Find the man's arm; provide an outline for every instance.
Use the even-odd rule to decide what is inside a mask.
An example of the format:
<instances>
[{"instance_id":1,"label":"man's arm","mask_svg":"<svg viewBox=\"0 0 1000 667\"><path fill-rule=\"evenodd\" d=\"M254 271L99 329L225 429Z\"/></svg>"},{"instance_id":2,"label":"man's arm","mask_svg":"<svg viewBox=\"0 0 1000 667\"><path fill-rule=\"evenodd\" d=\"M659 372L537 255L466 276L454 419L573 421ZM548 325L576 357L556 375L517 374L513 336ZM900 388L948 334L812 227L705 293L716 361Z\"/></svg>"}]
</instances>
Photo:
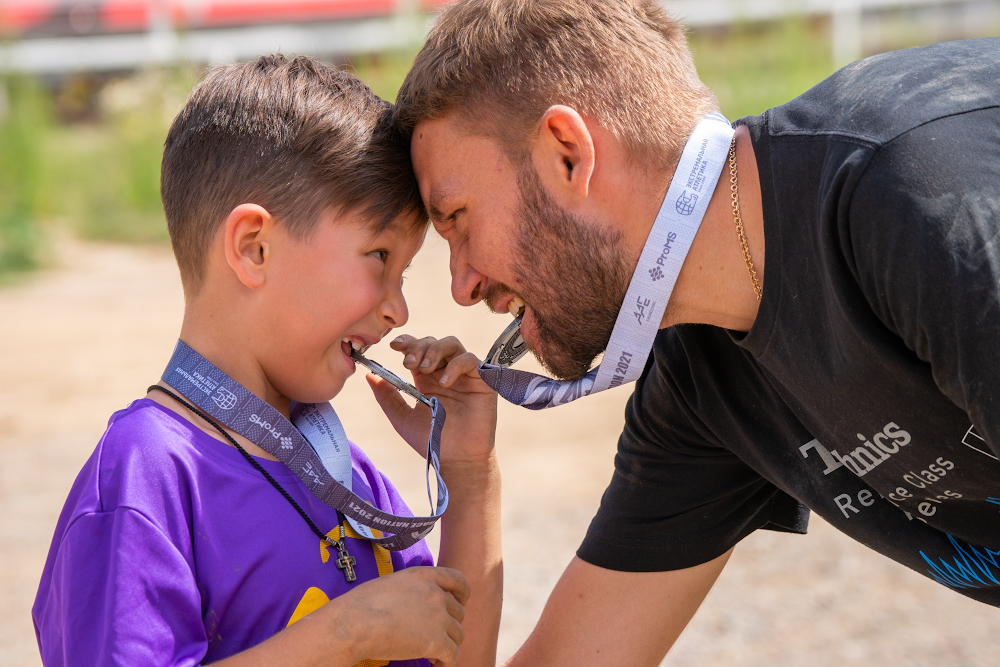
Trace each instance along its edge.
<instances>
[{"instance_id":1,"label":"man's arm","mask_svg":"<svg viewBox=\"0 0 1000 667\"><path fill-rule=\"evenodd\" d=\"M659 665L710 590L732 553L732 549L710 562L686 569L663 572L621 572L601 568L576 558L570 563L548 600L536 628L518 652L504 667L576 667L580 666L637 667Z\"/></svg>"}]
</instances>

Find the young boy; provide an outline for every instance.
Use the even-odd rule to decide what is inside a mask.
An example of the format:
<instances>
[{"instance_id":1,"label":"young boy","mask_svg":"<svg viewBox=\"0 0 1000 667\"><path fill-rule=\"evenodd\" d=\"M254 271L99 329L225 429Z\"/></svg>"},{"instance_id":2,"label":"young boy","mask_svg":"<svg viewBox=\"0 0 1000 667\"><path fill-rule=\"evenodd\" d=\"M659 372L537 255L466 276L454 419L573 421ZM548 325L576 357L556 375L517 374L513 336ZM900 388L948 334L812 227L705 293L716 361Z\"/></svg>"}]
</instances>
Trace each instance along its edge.
<instances>
[{"instance_id":1,"label":"young boy","mask_svg":"<svg viewBox=\"0 0 1000 667\"><path fill-rule=\"evenodd\" d=\"M475 359L456 341L400 337L393 341L422 392L436 396L447 410L439 467L450 492L450 507L442 520L440 568L433 565L424 541L394 552L362 538L335 508L321 502L293 472L256 442L194 410L195 387L227 376L277 410L276 423L292 417L293 403L324 403L338 393L355 368L351 349L372 345L408 318L401 290L402 274L421 244L427 223L409 166L409 146L389 130L390 107L352 77L309 59L268 56L253 63L217 69L195 90L174 122L166 142L161 183L167 221L187 300L180 339L214 366L212 377L166 384L112 416L107 431L74 485L58 523L32 614L45 665L399 665L456 664L462 643L461 665L494 665L502 583L499 535L499 476L493 451L496 397L478 378ZM350 485L361 500L390 514L412 516L395 490L360 449L350 446ZM368 377L377 399L400 434L420 452L426 445L431 412L421 404L412 409L387 382Z\"/></svg>"}]
</instances>

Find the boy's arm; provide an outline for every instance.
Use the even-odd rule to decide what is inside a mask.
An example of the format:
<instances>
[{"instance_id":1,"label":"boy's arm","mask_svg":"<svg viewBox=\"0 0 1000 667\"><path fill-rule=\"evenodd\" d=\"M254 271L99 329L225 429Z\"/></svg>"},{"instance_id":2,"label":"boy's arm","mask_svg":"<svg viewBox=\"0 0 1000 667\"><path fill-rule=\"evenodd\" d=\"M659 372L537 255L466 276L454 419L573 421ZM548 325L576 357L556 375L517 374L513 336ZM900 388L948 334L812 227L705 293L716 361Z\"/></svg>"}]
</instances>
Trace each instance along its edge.
<instances>
[{"instance_id":1,"label":"boy's arm","mask_svg":"<svg viewBox=\"0 0 1000 667\"><path fill-rule=\"evenodd\" d=\"M459 665L473 667L482 665L491 667L495 665L503 589L503 567L500 528L500 471L494 455L484 462L442 464L442 475L446 482L451 498L449 508L442 519L439 565L455 569L463 573L468 581L472 593L465 607L465 619L462 624L466 634L466 641L462 644Z\"/></svg>"},{"instance_id":2,"label":"boy's arm","mask_svg":"<svg viewBox=\"0 0 1000 667\"><path fill-rule=\"evenodd\" d=\"M448 412L441 445L441 472L450 493L449 508L442 519L439 565L457 569L467 578L471 591L462 626L466 633L458 664L469 667L494 666L502 602L503 573L500 528L500 473L494 449L497 407L496 393L481 381L476 369L479 361L454 338L438 340L431 338L418 339L404 335L393 340L390 347L405 354L404 366L413 372L415 385L423 394L436 396ZM369 381L381 406L397 431L419 452L423 455L430 422L429 411L421 405L411 409L396 390L388 383L369 376Z\"/></svg>"}]
</instances>

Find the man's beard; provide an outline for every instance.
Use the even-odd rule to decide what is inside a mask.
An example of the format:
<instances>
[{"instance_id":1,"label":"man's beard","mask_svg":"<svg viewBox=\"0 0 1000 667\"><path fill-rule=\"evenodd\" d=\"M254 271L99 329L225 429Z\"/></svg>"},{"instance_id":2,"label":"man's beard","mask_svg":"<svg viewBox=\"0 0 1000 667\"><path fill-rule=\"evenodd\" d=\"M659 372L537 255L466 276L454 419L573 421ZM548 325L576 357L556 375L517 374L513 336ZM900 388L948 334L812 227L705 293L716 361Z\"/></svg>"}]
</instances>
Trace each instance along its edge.
<instances>
[{"instance_id":1,"label":"man's beard","mask_svg":"<svg viewBox=\"0 0 1000 667\"><path fill-rule=\"evenodd\" d=\"M573 215L561 209L545 190L529 159L518 170L520 196L513 268L523 298L530 308L537 330L537 349L532 351L544 367L558 379L576 379L587 373L598 355L605 350L624 300L634 262L627 256L622 233L597 222Z\"/></svg>"}]
</instances>

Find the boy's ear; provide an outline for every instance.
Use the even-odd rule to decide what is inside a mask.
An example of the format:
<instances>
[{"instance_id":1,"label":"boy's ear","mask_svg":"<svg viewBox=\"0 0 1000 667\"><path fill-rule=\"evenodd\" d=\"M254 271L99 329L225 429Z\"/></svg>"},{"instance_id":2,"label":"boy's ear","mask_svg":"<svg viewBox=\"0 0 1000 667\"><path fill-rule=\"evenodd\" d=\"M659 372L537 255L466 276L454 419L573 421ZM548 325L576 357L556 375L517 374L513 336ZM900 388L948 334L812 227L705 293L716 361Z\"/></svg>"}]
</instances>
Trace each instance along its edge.
<instances>
[{"instance_id":1,"label":"boy's ear","mask_svg":"<svg viewBox=\"0 0 1000 667\"><path fill-rule=\"evenodd\" d=\"M232 210L226 221L224 231L225 253L227 262L240 281L249 288L258 288L264 285L266 273L270 258L271 248L276 222L267 210L257 204L241 204Z\"/></svg>"},{"instance_id":2,"label":"boy's ear","mask_svg":"<svg viewBox=\"0 0 1000 667\"><path fill-rule=\"evenodd\" d=\"M582 116L573 108L563 105L554 105L545 112L540 123L538 140L534 148L534 161L542 183L560 200L567 203L578 203L588 196L591 178L595 170L596 154L593 137Z\"/></svg>"}]
</instances>

